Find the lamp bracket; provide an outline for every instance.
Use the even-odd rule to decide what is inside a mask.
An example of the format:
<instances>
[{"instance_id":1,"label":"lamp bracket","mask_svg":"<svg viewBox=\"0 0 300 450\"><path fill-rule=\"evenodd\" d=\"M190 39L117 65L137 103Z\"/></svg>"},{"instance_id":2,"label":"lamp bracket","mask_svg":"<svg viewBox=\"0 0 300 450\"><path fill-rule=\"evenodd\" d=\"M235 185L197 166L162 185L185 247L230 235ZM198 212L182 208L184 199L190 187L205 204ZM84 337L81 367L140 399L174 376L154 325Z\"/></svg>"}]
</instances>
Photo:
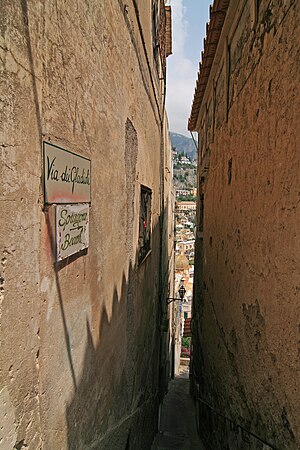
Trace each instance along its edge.
<instances>
[{"instance_id":1,"label":"lamp bracket","mask_svg":"<svg viewBox=\"0 0 300 450\"><path fill-rule=\"evenodd\" d=\"M172 298L170 297L166 299L167 304L169 304L175 301L182 301L182 299L180 298Z\"/></svg>"}]
</instances>

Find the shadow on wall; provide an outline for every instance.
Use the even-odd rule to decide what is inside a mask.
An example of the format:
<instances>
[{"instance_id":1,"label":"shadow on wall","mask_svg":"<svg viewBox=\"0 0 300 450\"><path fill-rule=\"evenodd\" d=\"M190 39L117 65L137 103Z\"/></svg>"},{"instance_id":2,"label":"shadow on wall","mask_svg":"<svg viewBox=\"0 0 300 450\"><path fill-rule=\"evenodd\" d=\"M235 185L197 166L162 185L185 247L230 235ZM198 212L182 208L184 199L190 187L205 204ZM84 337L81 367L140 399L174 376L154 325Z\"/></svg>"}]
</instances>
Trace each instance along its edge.
<instances>
[{"instance_id":1,"label":"shadow on wall","mask_svg":"<svg viewBox=\"0 0 300 450\"><path fill-rule=\"evenodd\" d=\"M158 398L160 336L157 327L159 312L158 294L153 298L145 279L148 264L151 268L150 256L138 270L130 263L127 282L124 275L119 297L116 288L114 292L111 321L109 320L106 308L102 307L99 329L99 343L94 347L90 326L87 321L87 339L82 373L72 400L66 410L68 433L68 446L69 450L84 449L146 449L150 447L157 428L159 397ZM135 308L140 308L139 314L135 315Z\"/></svg>"},{"instance_id":2,"label":"shadow on wall","mask_svg":"<svg viewBox=\"0 0 300 450\"><path fill-rule=\"evenodd\" d=\"M94 449L100 450L141 449L150 449L158 424L158 408L167 384L166 369L160 364L166 355L160 356L168 336L162 336L159 329L162 313L160 300L168 295L161 295L163 285L169 278L160 272L160 261L163 260L167 270L167 261L168 244L166 238L161 248L161 229L159 220L152 231L152 250L139 267L136 262L138 258L129 259L133 252L128 230L132 221L135 220L133 202L134 190L127 195L128 217L126 242L129 264L128 271L123 271L122 287L119 293L115 287L112 303L112 313L108 315L106 307L101 305L101 296L96 274L92 277L92 311L98 311L99 317L91 317L92 324L99 323L98 334L90 323L86 320L87 338L80 377L76 372L74 366L75 355L71 345L71 340L60 283L60 271L73 262L85 252L77 254L64 261L53 264L64 333L67 356L73 382L74 394L66 409L67 437L69 450ZM55 246L54 231L52 227L54 210L50 208L46 214L46 220L53 259L55 261ZM134 178L134 168L129 168L127 186ZM89 267L97 267L97 263L91 259ZM98 338L96 347L93 339L96 335Z\"/></svg>"},{"instance_id":3,"label":"shadow on wall","mask_svg":"<svg viewBox=\"0 0 300 450\"><path fill-rule=\"evenodd\" d=\"M128 271L128 279L123 275L122 289L119 296L116 288L113 296L112 315L110 321L105 307L101 309L99 329L99 342L95 348L93 343L91 325L86 321L87 337L82 372L79 379L75 371L69 330L60 283L60 271L66 264L70 264L80 255L75 255L59 265L55 265L54 270L65 339L66 350L74 387L74 395L66 410L68 444L69 450L84 449L149 449L157 427L159 397L161 336L158 327L161 316L159 297L159 261L160 230L158 225L152 232L153 251L137 270L135 261L131 261ZM134 217L134 184L136 167L137 139L133 125L128 119L126 123L125 154L126 187L128 208L127 214L128 222L126 227L127 239L132 233L131 224ZM42 132L41 119L30 34L30 25L28 15L27 0L20 0L21 5L29 64L32 75L32 83L38 132L42 142ZM47 212L46 218L49 237L53 252L54 244L54 235ZM132 250L131 242L128 238L128 255ZM94 297L93 301L96 305L101 300ZM94 291L99 287L94 285Z\"/></svg>"},{"instance_id":4,"label":"shadow on wall","mask_svg":"<svg viewBox=\"0 0 300 450\"><path fill-rule=\"evenodd\" d=\"M115 286L112 302L112 312L109 316L105 306L99 311L101 300L96 272L92 278L92 311L97 311L98 318L91 317L92 324L99 323L98 334L90 323L86 321L87 337L80 379L74 368L75 355L70 343L71 341L60 283L60 272L68 265L73 263L82 253L72 256L68 259L54 265L54 269L60 309L64 331L66 350L74 387L74 395L66 409L66 415L68 446L69 450L95 449L99 450L146 449L150 448L158 425L158 408L167 384L166 369L159 364L167 355L160 356L164 346L161 340L166 340L167 336L160 334L159 327L162 315L160 298L161 286L168 280L160 281L160 265L161 251L166 265L167 240L164 240L164 248L160 250L161 240L160 222L152 229L152 251L140 266L137 266L137 254L129 264L128 271L123 271L122 287L118 292ZM45 216L54 260L55 252L55 242L50 210ZM127 200L133 216L133 205L131 200L134 190ZM91 259L89 267L97 267L97 263ZM97 346L94 345L93 335L98 337ZM132 248L129 244L127 251L130 256Z\"/></svg>"},{"instance_id":5,"label":"shadow on wall","mask_svg":"<svg viewBox=\"0 0 300 450\"><path fill-rule=\"evenodd\" d=\"M109 450L150 448L157 429L162 376L160 364L161 338L158 325L161 317L158 276L159 242L160 237L159 224L152 232L153 251L139 267L132 261L129 266L127 280L123 272L122 287L119 295L115 287L112 304L112 312L110 321L105 305L101 309L97 347L94 346L90 322L86 321L87 339L80 378L76 380L72 351L59 278L59 271L79 257L73 256L68 261L54 265L55 276L64 331L66 348L74 387L74 395L66 410L68 445L69 450L90 449ZM48 230L53 250L54 241L50 221L47 220ZM93 304L100 300L94 297ZM97 285L92 291L97 292ZM97 265L90 264L90 268Z\"/></svg>"},{"instance_id":6,"label":"shadow on wall","mask_svg":"<svg viewBox=\"0 0 300 450\"><path fill-rule=\"evenodd\" d=\"M86 320L87 338L82 365L83 369L79 380L74 367L74 351L72 355L71 341L60 283L60 271L83 255L84 251L54 265L54 270L60 309L65 338L65 344L74 390L74 395L66 410L68 445L69 450L84 449L114 450L125 449L149 449L158 427L158 408L164 394L167 383L169 369L161 364L169 357L164 351L168 339L168 333L161 334L159 327L162 315L160 298L167 298L167 291L160 295L159 280L159 262L160 226L158 222L152 233L152 251L139 267L134 261L129 264L127 280L124 272L120 291L115 287L112 303L112 312L109 319L106 307L102 305L99 322L92 316L91 323L99 323L98 333L92 330L92 325ZM46 218L53 259L55 258L55 241L49 212ZM162 253L164 267L168 268L167 260L168 242L165 238ZM168 286L168 270L162 277L162 286ZM99 297L96 293L91 301L94 305L100 303L101 291ZM91 292L98 293L100 288L95 281ZM94 346L93 336L99 336L98 345ZM91 261L89 267L97 267L96 262ZM97 279L96 273L93 279Z\"/></svg>"}]
</instances>

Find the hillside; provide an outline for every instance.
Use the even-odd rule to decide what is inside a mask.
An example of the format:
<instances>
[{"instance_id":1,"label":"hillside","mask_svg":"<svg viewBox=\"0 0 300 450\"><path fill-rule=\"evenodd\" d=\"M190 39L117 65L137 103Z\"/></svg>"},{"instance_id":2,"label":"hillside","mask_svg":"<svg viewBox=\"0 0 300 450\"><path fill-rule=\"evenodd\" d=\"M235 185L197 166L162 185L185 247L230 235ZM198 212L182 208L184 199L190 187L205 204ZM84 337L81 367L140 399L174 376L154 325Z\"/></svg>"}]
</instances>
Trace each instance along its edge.
<instances>
[{"instance_id":1,"label":"hillside","mask_svg":"<svg viewBox=\"0 0 300 450\"><path fill-rule=\"evenodd\" d=\"M192 138L189 138L185 136L178 133L170 132L171 142L172 142L172 146L176 149L177 153L180 153L184 151L189 158L193 159L197 159L197 150L194 143Z\"/></svg>"}]
</instances>

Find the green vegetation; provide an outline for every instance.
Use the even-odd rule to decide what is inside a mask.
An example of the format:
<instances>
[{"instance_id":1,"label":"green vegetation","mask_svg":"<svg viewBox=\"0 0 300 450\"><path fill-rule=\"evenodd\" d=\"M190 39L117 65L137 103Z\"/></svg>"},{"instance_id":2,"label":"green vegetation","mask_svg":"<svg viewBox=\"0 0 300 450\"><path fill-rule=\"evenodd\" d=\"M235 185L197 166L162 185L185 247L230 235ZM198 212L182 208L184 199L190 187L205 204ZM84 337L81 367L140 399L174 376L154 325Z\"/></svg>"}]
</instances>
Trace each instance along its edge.
<instances>
[{"instance_id":1,"label":"green vegetation","mask_svg":"<svg viewBox=\"0 0 300 450\"><path fill-rule=\"evenodd\" d=\"M174 164L173 167L173 169L178 170L179 170L183 167L181 165L177 163L178 164Z\"/></svg>"},{"instance_id":2,"label":"green vegetation","mask_svg":"<svg viewBox=\"0 0 300 450\"><path fill-rule=\"evenodd\" d=\"M190 195L186 195L188 196L179 196L175 199L178 201L192 201L196 202L196 196Z\"/></svg>"},{"instance_id":3,"label":"green vegetation","mask_svg":"<svg viewBox=\"0 0 300 450\"><path fill-rule=\"evenodd\" d=\"M176 153L178 154L178 159L180 160L183 158L181 157L186 157L187 155L185 151L180 152Z\"/></svg>"},{"instance_id":4,"label":"green vegetation","mask_svg":"<svg viewBox=\"0 0 300 450\"><path fill-rule=\"evenodd\" d=\"M181 343L182 347L189 348L190 348L191 342L191 337L182 337L182 341Z\"/></svg>"},{"instance_id":5,"label":"green vegetation","mask_svg":"<svg viewBox=\"0 0 300 450\"><path fill-rule=\"evenodd\" d=\"M177 161L179 162L173 164L173 168L176 170L181 170L179 169L187 170L187 169L195 171L193 170L195 170L194 165L191 164L193 163L180 163L180 161Z\"/></svg>"},{"instance_id":6,"label":"green vegetation","mask_svg":"<svg viewBox=\"0 0 300 450\"><path fill-rule=\"evenodd\" d=\"M181 346L181 355L179 356L189 358L190 356L191 338L189 337L182 337Z\"/></svg>"}]
</instances>

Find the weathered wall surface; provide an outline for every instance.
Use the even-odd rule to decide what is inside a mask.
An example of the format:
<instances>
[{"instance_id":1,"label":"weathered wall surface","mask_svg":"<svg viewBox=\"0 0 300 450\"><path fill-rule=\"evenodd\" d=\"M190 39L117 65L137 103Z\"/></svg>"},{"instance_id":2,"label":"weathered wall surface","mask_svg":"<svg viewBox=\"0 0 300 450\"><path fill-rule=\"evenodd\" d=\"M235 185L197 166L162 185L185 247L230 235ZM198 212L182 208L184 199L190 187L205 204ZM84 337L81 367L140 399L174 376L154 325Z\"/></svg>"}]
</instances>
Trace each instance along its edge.
<instances>
[{"instance_id":1,"label":"weathered wall surface","mask_svg":"<svg viewBox=\"0 0 300 450\"><path fill-rule=\"evenodd\" d=\"M174 216L175 198L173 190L173 171L172 150L171 141L168 128L168 122L166 117L164 128L164 145L166 149L163 153L163 164L164 170L162 173L163 178L162 182L163 190L164 216L164 223L162 231L162 264L161 268L162 284L161 300L162 306L161 329L162 333L162 344L160 366L161 366L160 377L160 398L162 398L166 392L171 374L173 361L172 332L172 312L165 302L168 297L173 296L174 288L174 275L175 269L174 246Z\"/></svg>"},{"instance_id":2,"label":"weathered wall surface","mask_svg":"<svg viewBox=\"0 0 300 450\"><path fill-rule=\"evenodd\" d=\"M236 425L240 425L277 449L297 450L300 446L299 377L299 339L300 249L299 242L300 214L299 179L300 175L299 130L299 77L300 73L299 36L300 4L296 1L262 1L257 10L253 9L256 2L231 2L219 44L215 64L212 70L198 121L202 165L199 172L198 226L196 248L194 318L198 325L194 338L196 380L199 384L199 396L213 408L199 402L207 448L250 449L269 448ZM234 424L218 415L216 411L230 419ZM228 51L225 42L226 35L228 39Z\"/></svg>"},{"instance_id":3,"label":"weathered wall surface","mask_svg":"<svg viewBox=\"0 0 300 450\"><path fill-rule=\"evenodd\" d=\"M2 93L1 124L1 178L2 182L0 312L1 353L0 362L0 449L96 449L147 448L156 429L161 338L158 325L160 314L159 292L162 288L159 272L162 252L161 229L169 224L160 220L165 205L161 200L162 152L169 147L162 144L163 105L157 72L147 59L140 32L133 1L126 5L121 0L84 2L28 1L12 2L4 0L1 5L1 89ZM42 155L41 144L43 139L92 159L92 200L90 210L90 245L87 253L59 265L53 265L51 209L44 209L41 178L42 170ZM136 258L139 229L140 184L152 188L152 252L138 268ZM142 19L151 23L151 17Z\"/></svg>"}]
</instances>

